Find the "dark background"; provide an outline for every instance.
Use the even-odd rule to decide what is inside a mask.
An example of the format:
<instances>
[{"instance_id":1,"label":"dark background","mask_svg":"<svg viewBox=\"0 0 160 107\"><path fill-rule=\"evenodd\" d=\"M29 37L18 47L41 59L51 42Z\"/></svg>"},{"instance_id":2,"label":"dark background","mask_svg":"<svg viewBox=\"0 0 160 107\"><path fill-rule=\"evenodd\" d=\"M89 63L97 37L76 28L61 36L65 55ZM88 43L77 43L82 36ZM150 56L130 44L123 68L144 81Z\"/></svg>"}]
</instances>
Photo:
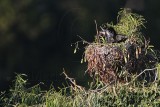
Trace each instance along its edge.
<instances>
[{"instance_id":1,"label":"dark background","mask_svg":"<svg viewBox=\"0 0 160 107\"><path fill-rule=\"evenodd\" d=\"M29 83L33 85L43 81L46 85L46 87L53 82L56 87L60 86L65 80L61 73L63 72L63 68L65 69L69 76L74 77L78 83L82 84L87 83L86 81L89 77L83 73L86 71L86 64L81 64L80 61L81 60L85 45L80 45L80 49L77 54L73 53L75 47L70 45L81 39L77 35L81 36L83 38L87 41L92 41L96 33L96 29L94 21L96 19L98 26L104 23L113 21L115 24L117 19L117 14L120 9L126 7L132 8L133 12L139 13L145 17L147 23L145 24L146 28L142 31L147 38L150 37L151 42L155 47L156 49L160 49L159 43L160 39L160 0L0 0L0 91L6 89L10 87L16 73L20 73L27 74Z\"/></svg>"}]
</instances>

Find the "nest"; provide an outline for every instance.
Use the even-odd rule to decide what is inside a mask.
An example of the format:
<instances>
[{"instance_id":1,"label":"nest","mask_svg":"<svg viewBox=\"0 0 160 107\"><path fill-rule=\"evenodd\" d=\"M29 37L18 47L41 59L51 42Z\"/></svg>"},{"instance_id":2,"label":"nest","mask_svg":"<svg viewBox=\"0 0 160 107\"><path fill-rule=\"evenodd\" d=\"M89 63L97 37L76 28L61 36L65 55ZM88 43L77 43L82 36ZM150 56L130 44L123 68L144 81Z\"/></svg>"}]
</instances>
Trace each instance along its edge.
<instances>
[{"instance_id":1,"label":"nest","mask_svg":"<svg viewBox=\"0 0 160 107\"><path fill-rule=\"evenodd\" d=\"M95 75L99 74L98 75L101 79L103 81L107 83L117 79L117 75L116 73L117 69L119 69L123 63L124 62L123 57L123 53L121 49L119 48L121 47L109 45L94 44L90 44L90 45L86 47L85 56L85 58L88 63L88 72L90 75L91 76Z\"/></svg>"},{"instance_id":2,"label":"nest","mask_svg":"<svg viewBox=\"0 0 160 107\"><path fill-rule=\"evenodd\" d=\"M88 45L85 49L85 55L84 57L85 59L88 63L88 67L87 71L90 75L90 76L95 78L98 76L102 82L107 83L118 82L116 81L123 82L127 82L131 80L131 76L137 74L141 73L144 69L148 68L152 68L155 67L157 60L152 52L149 52L148 45L149 42L145 41L144 42L136 40L137 38L134 37L129 39L124 42L120 43L110 43L106 44L98 43L92 43ZM148 77L145 75L149 75L154 79L155 70L151 72L148 73L150 74L145 73L145 74L139 77L139 79L145 79ZM151 81L151 78L148 80Z\"/></svg>"},{"instance_id":3,"label":"nest","mask_svg":"<svg viewBox=\"0 0 160 107\"><path fill-rule=\"evenodd\" d=\"M139 30L143 27L144 19L141 15L135 14L127 11L127 9L123 9L125 10L120 11L118 16L119 22L115 25L112 24L114 23L104 25L97 33L93 42L88 44L85 48L84 57L85 61L87 61L88 65L87 73L91 74L89 75L95 79L98 77L104 83L121 82L128 82L132 80L134 76L138 76L138 80L142 81L145 80L148 82L154 81L156 78L156 69L147 71L146 69L150 69L155 68L158 62L158 59L155 50L149 47L149 40L148 42Z\"/></svg>"}]
</instances>

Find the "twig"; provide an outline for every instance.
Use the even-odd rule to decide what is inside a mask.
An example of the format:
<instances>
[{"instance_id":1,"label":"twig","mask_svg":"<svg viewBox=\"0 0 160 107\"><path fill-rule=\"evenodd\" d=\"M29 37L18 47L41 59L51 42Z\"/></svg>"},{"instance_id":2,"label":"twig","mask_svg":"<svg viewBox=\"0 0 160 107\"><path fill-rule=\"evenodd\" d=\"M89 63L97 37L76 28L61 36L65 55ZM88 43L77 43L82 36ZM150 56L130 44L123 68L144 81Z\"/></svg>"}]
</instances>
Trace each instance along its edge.
<instances>
[{"instance_id":1,"label":"twig","mask_svg":"<svg viewBox=\"0 0 160 107\"><path fill-rule=\"evenodd\" d=\"M66 79L68 79L71 83L73 87L73 88L76 92L76 88L81 89L79 90L84 91L84 88L81 86L77 85L75 79L73 78L71 78L66 74L64 69L62 70L64 71L63 74L64 74Z\"/></svg>"},{"instance_id":2,"label":"twig","mask_svg":"<svg viewBox=\"0 0 160 107\"><path fill-rule=\"evenodd\" d=\"M106 89L107 91L107 87L108 87L116 81L111 81L110 84L106 85L103 87L99 89L91 90L88 91L94 92L98 92L103 93Z\"/></svg>"},{"instance_id":3,"label":"twig","mask_svg":"<svg viewBox=\"0 0 160 107\"><path fill-rule=\"evenodd\" d=\"M81 42L89 44L91 43L88 42L84 39L78 35L77 36L82 40L77 42Z\"/></svg>"},{"instance_id":4,"label":"twig","mask_svg":"<svg viewBox=\"0 0 160 107\"><path fill-rule=\"evenodd\" d=\"M98 29L96 20L95 19L96 28L97 36L98 34Z\"/></svg>"},{"instance_id":5,"label":"twig","mask_svg":"<svg viewBox=\"0 0 160 107\"><path fill-rule=\"evenodd\" d=\"M78 48L78 43L83 42L81 43L85 44L83 43L90 44L92 43L88 42L78 35L77 35L81 40L74 43L71 43L71 47L73 44L77 45L76 48Z\"/></svg>"},{"instance_id":6,"label":"twig","mask_svg":"<svg viewBox=\"0 0 160 107\"><path fill-rule=\"evenodd\" d=\"M113 92L117 98L118 95L117 95L115 87L113 85Z\"/></svg>"},{"instance_id":7,"label":"twig","mask_svg":"<svg viewBox=\"0 0 160 107\"><path fill-rule=\"evenodd\" d=\"M152 71L157 69L158 68L154 68L150 69L146 69L137 75L131 82L125 84L123 85L128 85L134 81L141 75L145 72L148 71Z\"/></svg>"}]
</instances>

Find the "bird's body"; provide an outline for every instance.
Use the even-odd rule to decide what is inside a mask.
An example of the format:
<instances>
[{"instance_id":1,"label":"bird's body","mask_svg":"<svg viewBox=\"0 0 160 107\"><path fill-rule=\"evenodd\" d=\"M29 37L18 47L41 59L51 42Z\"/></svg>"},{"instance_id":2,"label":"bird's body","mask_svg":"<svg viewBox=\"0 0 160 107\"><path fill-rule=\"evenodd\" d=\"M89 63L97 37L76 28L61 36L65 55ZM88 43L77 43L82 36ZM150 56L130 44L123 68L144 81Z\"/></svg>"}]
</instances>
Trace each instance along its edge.
<instances>
[{"instance_id":1,"label":"bird's body","mask_svg":"<svg viewBox=\"0 0 160 107\"><path fill-rule=\"evenodd\" d=\"M103 29L101 26L101 32L100 30L98 36L106 37L107 44L108 43L118 43L126 41L127 37L127 36L115 33L117 32L112 28L111 27L107 29Z\"/></svg>"}]
</instances>

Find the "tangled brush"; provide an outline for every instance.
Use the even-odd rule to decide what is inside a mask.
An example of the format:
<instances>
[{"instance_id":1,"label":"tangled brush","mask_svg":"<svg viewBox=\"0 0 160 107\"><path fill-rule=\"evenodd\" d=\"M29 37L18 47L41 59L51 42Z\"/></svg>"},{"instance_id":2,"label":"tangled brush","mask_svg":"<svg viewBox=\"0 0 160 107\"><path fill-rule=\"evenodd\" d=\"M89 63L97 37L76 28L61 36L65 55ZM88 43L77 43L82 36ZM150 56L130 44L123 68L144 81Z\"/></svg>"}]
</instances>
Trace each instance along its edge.
<instances>
[{"instance_id":1,"label":"tangled brush","mask_svg":"<svg viewBox=\"0 0 160 107\"><path fill-rule=\"evenodd\" d=\"M144 71L143 70L147 69L151 69L155 67L158 62L158 59L156 55L156 51L151 48L150 49L149 40L148 42L139 30L143 27L144 19L143 17L137 14L134 14L130 12L126 9L125 9L119 12L118 20L119 19L117 24L115 25L111 24L107 24L103 25L100 30L95 37L95 41L92 43L88 44L85 48L85 52L84 58L87 62L88 63L88 67L87 71L90 75L92 77L96 79L98 76L102 82L106 84L116 82L126 82L124 83L131 81L133 76L142 73L138 78L141 81L145 80L148 82L154 81L156 78L156 71L155 69L147 72L141 73Z\"/></svg>"}]
</instances>

